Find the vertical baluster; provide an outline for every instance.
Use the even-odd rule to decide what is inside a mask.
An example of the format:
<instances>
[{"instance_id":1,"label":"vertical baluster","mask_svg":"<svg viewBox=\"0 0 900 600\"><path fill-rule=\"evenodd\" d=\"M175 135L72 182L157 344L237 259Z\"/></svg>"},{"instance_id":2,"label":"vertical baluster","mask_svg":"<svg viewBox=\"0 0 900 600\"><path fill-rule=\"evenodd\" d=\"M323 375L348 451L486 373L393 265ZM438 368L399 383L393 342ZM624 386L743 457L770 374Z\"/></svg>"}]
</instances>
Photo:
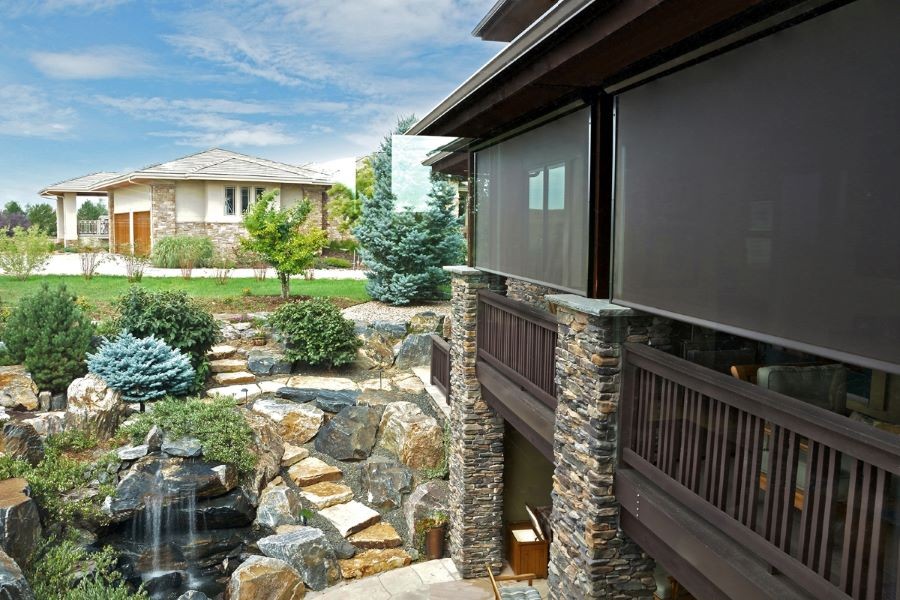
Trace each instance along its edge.
<instances>
[{"instance_id":1,"label":"vertical baluster","mask_svg":"<svg viewBox=\"0 0 900 600\"><path fill-rule=\"evenodd\" d=\"M800 545L800 560L824 578L829 579L831 563L832 526L834 503L834 493L838 478L838 456L836 451L814 440L810 440L808 454L808 473L803 510L801 516Z\"/></svg>"},{"instance_id":2,"label":"vertical baluster","mask_svg":"<svg viewBox=\"0 0 900 600\"><path fill-rule=\"evenodd\" d=\"M869 600L873 600L879 595L881 584L881 536L883 527L882 518L883 505L885 493L885 485L886 473L883 469L873 467L875 471L875 490L872 514L871 537L868 552L866 568L867 573L866 584L866 596Z\"/></svg>"},{"instance_id":3,"label":"vertical baluster","mask_svg":"<svg viewBox=\"0 0 900 600\"><path fill-rule=\"evenodd\" d=\"M713 446L715 434L715 422L718 402L714 399L710 397L707 403L707 425L705 435L704 475L701 485L702 490L700 495L709 502L711 496L711 491L713 482L714 466L713 456L714 452Z\"/></svg>"},{"instance_id":4,"label":"vertical baluster","mask_svg":"<svg viewBox=\"0 0 900 600\"><path fill-rule=\"evenodd\" d=\"M720 411L718 426L717 465L718 469L716 490L715 495L715 505L723 511L726 507L726 503L728 476L728 452L730 428L731 406L723 403L719 403Z\"/></svg>"},{"instance_id":5,"label":"vertical baluster","mask_svg":"<svg viewBox=\"0 0 900 600\"><path fill-rule=\"evenodd\" d=\"M747 434L749 430L749 421L750 415L742 411L736 411L735 448L732 465L732 486L730 496L731 502L729 503L727 511L733 518L738 519L740 504L740 500L743 496L741 484L742 480L742 474L745 470L747 465L747 451L749 439Z\"/></svg>"},{"instance_id":6,"label":"vertical baluster","mask_svg":"<svg viewBox=\"0 0 900 600\"><path fill-rule=\"evenodd\" d=\"M789 553L790 549L791 535L792 530L794 502L796 487L797 467L799 455L799 437L792 431L788 431L786 438L783 487L782 489L781 508L779 531L780 533L777 544L782 550Z\"/></svg>"},{"instance_id":7,"label":"vertical baluster","mask_svg":"<svg viewBox=\"0 0 900 600\"><path fill-rule=\"evenodd\" d=\"M851 465L848 494L844 525L844 535L841 559L841 587L845 592L849 593L852 578L851 567L854 551L852 541L857 528L863 525L857 521L859 489L859 467L862 462L853 458Z\"/></svg>"},{"instance_id":8,"label":"vertical baluster","mask_svg":"<svg viewBox=\"0 0 900 600\"><path fill-rule=\"evenodd\" d=\"M702 466L702 451L704 446L703 439L705 432L703 425L704 421L705 405L701 392L693 391L694 417L695 415L694 432L691 451L691 466L689 480L689 488L696 493L699 493L700 477Z\"/></svg>"},{"instance_id":9,"label":"vertical baluster","mask_svg":"<svg viewBox=\"0 0 900 600\"><path fill-rule=\"evenodd\" d=\"M663 378L661 383L660 394L659 442L656 466L665 472L665 463L667 458L669 442L668 429L668 404L669 390L671 383L668 379Z\"/></svg>"},{"instance_id":10,"label":"vertical baluster","mask_svg":"<svg viewBox=\"0 0 900 600\"><path fill-rule=\"evenodd\" d=\"M781 427L773 424L769 453L770 457L768 471L768 482L765 496L763 520L763 536L774 544L778 543L781 507L779 503L782 498L782 480L784 468L784 460L786 431Z\"/></svg>"},{"instance_id":11,"label":"vertical baluster","mask_svg":"<svg viewBox=\"0 0 900 600\"><path fill-rule=\"evenodd\" d=\"M681 441L679 445L679 455L677 480L683 485L687 486L687 474L689 470L690 445L693 438L692 433L692 427L693 419L691 398L692 390L685 388L681 397Z\"/></svg>"}]
</instances>

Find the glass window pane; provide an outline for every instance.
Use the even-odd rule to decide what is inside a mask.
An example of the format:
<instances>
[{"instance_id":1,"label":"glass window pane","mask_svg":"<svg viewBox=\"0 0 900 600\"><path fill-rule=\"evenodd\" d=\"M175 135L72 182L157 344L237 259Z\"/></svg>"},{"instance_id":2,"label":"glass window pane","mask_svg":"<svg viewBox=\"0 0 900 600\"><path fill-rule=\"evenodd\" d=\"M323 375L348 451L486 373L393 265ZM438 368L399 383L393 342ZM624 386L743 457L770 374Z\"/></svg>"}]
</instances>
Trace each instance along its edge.
<instances>
[{"instance_id":1,"label":"glass window pane","mask_svg":"<svg viewBox=\"0 0 900 600\"><path fill-rule=\"evenodd\" d=\"M265 188L261 187L257 187L255 190L255 199L258 200L265 194Z\"/></svg>"},{"instance_id":2,"label":"glass window pane","mask_svg":"<svg viewBox=\"0 0 900 600\"><path fill-rule=\"evenodd\" d=\"M563 210L565 207L565 164L549 167L548 174L548 210Z\"/></svg>"},{"instance_id":3,"label":"glass window pane","mask_svg":"<svg viewBox=\"0 0 900 600\"><path fill-rule=\"evenodd\" d=\"M225 202L224 211L226 215L231 215L235 214L235 187L225 187Z\"/></svg>"},{"instance_id":4,"label":"glass window pane","mask_svg":"<svg viewBox=\"0 0 900 600\"><path fill-rule=\"evenodd\" d=\"M695 321L730 328L801 349L884 370L900 372L900 226L900 135L900 82L898 78L900 11L893 0L860 0L618 95L617 103L616 210L614 298L632 306L676 314Z\"/></svg>"},{"instance_id":5,"label":"glass window pane","mask_svg":"<svg viewBox=\"0 0 900 600\"><path fill-rule=\"evenodd\" d=\"M250 187L241 187L241 209L242 215L248 211L250 202Z\"/></svg>"},{"instance_id":6,"label":"glass window pane","mask_svg":"<svg viewBox=\"0 0 900 600\"><path fill-rule=\"evenodd\" d=\"M481 269L537 282L557 289L580 293L587 291L588 228L589 214L588 189L589 109L581 109L515 137L477 152L475 156L476 177L474 194L476 207L475 264Z\"/></svg>"}]
</instances>

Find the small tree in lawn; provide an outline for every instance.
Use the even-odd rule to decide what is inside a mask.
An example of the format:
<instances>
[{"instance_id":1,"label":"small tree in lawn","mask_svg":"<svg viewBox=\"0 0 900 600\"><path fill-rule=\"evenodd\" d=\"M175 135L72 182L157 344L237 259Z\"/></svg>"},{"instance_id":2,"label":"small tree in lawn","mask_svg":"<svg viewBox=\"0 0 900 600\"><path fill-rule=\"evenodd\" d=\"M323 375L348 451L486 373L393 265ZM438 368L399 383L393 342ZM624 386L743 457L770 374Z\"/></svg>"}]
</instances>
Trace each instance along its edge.
<instances>
[{"instance_id":1,"label":"small tree in lawn","mask_svg":"<svg viewBox=\"0 0 900 600\"><path fill-rule=\"evenodd\" d=\"M244 225L250 237L241 240L241 244L244 249L259 254L271 265L276 272L281 284L281 295L285 300L290 296L290 276L302 273L311 268L315 259L327 242L327 234L319 229L304 230L303 226L311 209L310 203L305 200L288 209L281 209L275 205L277 191L270 191L256 201L244 217Z\"/></svg>"},{"instance_id":2,"label":"small tree in lawn","mask_svg":"<svg viewBox=\"0 0 900 600\"><path fill-rule=\"evenodd\" d=\"M433 178L426 211L395 210L396 198L392 191L391 157L392 153L391 136L386 136L373 160L375 183L372 197L363 200L361 217L354 232L361 246L361 255L368 269L367 291L373 298L392 304L408 304L416 301L437 299L442 296L440 287L449 282L449 274L442 270L444 265L457 264L463 259L464 247L458 219L454 214L455 193L447 178L438 175ZM403 133L413 124L414 118L399 121L396 132Z\"/></svg>"}]
</instances>

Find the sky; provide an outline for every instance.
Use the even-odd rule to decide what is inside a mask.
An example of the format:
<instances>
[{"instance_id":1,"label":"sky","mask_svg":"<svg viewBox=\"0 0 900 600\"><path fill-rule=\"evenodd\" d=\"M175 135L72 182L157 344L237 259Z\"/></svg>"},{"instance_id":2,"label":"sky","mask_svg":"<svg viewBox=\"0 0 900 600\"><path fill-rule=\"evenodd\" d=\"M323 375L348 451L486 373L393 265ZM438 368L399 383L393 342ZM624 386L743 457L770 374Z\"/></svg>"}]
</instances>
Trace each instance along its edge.
<instances>
[{"instance_id":1,"label":"sky","mask_svg":"<svg viewBox=\"0 0 900 600\"><path fill-rule=\"evenodd\" d=\"M371 153L401 115L424 115L503 46L475 39L470 32L495 0L282 0L209 2L134 0L0 0L0 205L12 199L24 205L43 201L36 194L45 185L97 171L127 171L217 146L295 165Z\"/></svg>"}]
</instances>

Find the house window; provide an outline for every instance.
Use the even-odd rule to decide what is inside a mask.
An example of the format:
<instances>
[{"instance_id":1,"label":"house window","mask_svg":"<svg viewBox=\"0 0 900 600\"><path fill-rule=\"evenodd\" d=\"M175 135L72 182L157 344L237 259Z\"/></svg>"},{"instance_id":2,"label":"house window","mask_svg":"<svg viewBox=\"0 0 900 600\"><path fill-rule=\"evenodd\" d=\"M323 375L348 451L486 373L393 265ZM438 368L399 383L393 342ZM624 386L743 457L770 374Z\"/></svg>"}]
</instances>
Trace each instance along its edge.
<instances>
[{"instance_id":1,"label":"house window","mask_svg":"<svg viewBox=\"0 0 900 600\"><path fill-rule=\"evenodd\" d=\"M255 200L259 200L265 193L265 188L263 187L258 187L256 188L255 189Z\"/></svg>"},{"instance_id":2,"label":"house window","mask_svg":"<svg viewBox=\"0 0 900 600\"><path fill-rule=\"evenodd\" d=\"M235 187L225 187L225 194L224 213L227 215L235 215Z\"/></svg>"},{"instance_id":3,"label":"house window","mask_svg":"<svg viewBox=\"0 0 900 600\"><path fill-rule=\"evenodd\" d=\"M241 187L241 213L246 214L249 209L250 203L250 187Z\"/></svg>"}]
</instances>

